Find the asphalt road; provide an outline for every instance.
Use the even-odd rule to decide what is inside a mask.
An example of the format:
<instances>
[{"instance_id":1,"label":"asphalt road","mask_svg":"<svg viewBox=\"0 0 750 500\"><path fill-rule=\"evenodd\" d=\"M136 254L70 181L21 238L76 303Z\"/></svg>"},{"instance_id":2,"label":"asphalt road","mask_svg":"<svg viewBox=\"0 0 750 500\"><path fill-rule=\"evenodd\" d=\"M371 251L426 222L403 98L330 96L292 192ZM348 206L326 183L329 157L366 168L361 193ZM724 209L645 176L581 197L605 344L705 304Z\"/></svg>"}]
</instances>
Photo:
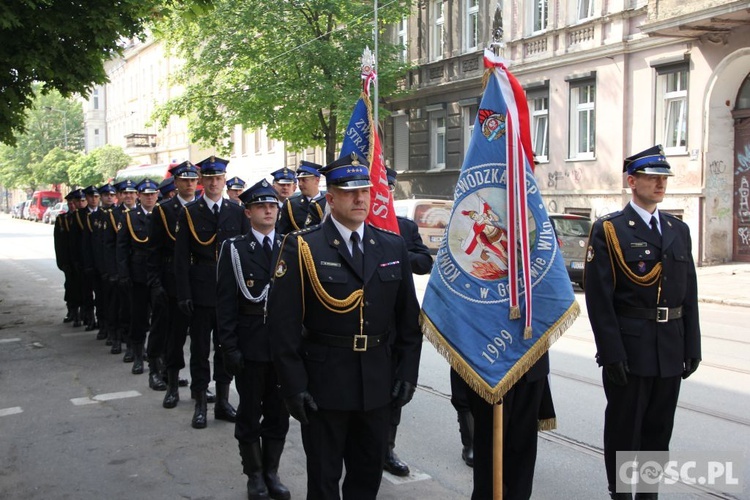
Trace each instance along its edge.
<instances>
[{"instance_id":1,"label":"asphalt road","mask_svg":"<svg viewBox=\"0 0 750 500\"><path fill-rule=\"evenodd\" d=\"M163 394L149 390L146 374L137 376L92 333L63 323L62 274L55 268L51 226L16 220L0 214L0 473L0 497L6 499L121 499L130 498L245 499L245 485L232 424L211 419L206 430L191 429L192 406L187 387L181 390L182 401L173 411L161 408ZM601 448L604 397L594 357L595 348L581 293L576 293L583 315L552 349L552 386L558 419L558 430L541 434L533 498L546 499L607 498ZM672 445L673 450L745 450L750 440L750 331L747 308L702 303L703 365L683 386ZM455 413L449 402L448 364L425 341L418 390L413 402L404 409L396 450L411 467L413 475L403 480L384 474L380 499L469 499L472 471L460 460L460 443ZM279 473L296 498L305 498L305 462L297 423L293 420ZM728 495L702 488L689 488L673 498L750 498L750 488L741 494ZM747 457L735 472L744 482L750 475ZM418 276L417 288L423 290L427 279Z\"/></svg>"}]
</instances>

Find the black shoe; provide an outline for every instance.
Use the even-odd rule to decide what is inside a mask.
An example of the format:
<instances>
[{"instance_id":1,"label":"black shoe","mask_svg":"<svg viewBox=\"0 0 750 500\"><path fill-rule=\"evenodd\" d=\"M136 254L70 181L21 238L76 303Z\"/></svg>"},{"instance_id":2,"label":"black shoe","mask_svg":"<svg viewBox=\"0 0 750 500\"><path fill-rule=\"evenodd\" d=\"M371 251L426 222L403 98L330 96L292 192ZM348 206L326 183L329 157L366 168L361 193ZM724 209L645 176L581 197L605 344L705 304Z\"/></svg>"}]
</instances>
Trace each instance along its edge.
<instances>
[{"instance_id":1,"label":"black shoe","mask_svg":"<svg viewBox=\"0 0 750 500\"><path fill-rule=\"evenodd\" d=\"M105 328L101 328L98 332L96 336L96 339L99 340L103 340L108 338L108 334L106 329Z\"/></svg>"},{"instance_id":2,"label":"black shoe","mask_svg":"<svg viewBox=\"0 0 750 500\"><path fill-rule=\"evenodd\" d=\"M229 390L229 384L218 384L217 382L216 387L217 391L216 396L216 402L214 408L215 419L220 420L224 420L230 422L236 422L236 409L228 402Z\"/></svg>"},{"instance_id":3,"label":"black shoe","mask_svg":"<svg viewBox=\"0 0 750 500\"><path fill-rule=\"evenodd\" d=\"M163 402L163 407L169 409L176 407L179 401L179 391L177 382L178 378L178 371L168 370L167 375L167 391L164 397Z\"/></svg>"},{"instance_id":4,"label":"black shoe","mask_svg":"<svg viewBox=\"0 0 750 500\"><path fill-rule=\"evenodd\" d=\"M158 358L153 359L149 359L148 363L149 365L149 388L156 391L164 391L167 389L167 385L162 375L163 372L162 367L163 367L161 359L157 357Z\"/></svg>"},{"instance_id":5,"label":"black shoe","mask_svg":"<svg viewBox=\"0 0 750 500\"><path fill-rule=\"evenodd\" d=\"M87 324L85 328L85 331L92 331L96 329L97 327L96 322L91 322Z\"/></svg>"},{"instance_id":6,"label":"black shoe","mask_svg":"<svg viewBox=\"0 0 750 500\"><path fill-rule=\"evenodd\" d=\"M68 307L67 313L63 320L63 323L67 323L72 322L74 318L73 315L71 308Z\"/></svg>"},{"instance_id":7,"label":"black shoe","mask_svg":"<svg viewBox=\"0 0 750 500\"><path fill-rule=\"evenodd\" d=\"M187 387L189 382L188 381L188 380L183 378L179 378L178 383L179 387ZM208 395L209 391L207 391L207 393ZM210 395L213 397L213 394ZM207 400L207 402L211 402L209 401Z\"/></svg>"},{"instance_id":8,"label":"black shoe","mask_svg":"<svg viewBox=\"0 0 750 500\"><path fill-rule=\"evenodd\" d=\"M78 327L82 326L82 322L80 320L76 319L74 319L72 326L74 327Z\"/></svg>"},{"instance_id":9,"label":"black shoe","mask_svg":"<svg viewBox=\"0 0 750 500\"><path fill-rule=\"evenodd\" d=\"M120 342L115 341L114 343L113 341L110 351L111 354L118 354L122 353L122 347Z\"/></svg>"},{"instance_id":10,"label":"black shoe","mask_svg":"<svg viewBox=\"0 0 750 500\"><path fill-rule=\"evenodd\" d=\"M123 358L123 362L126 363L130 363L134 361L134 354L131 346L126 346L126 350Z\"/></svg>"},{"instance_id":11,"label":"black shoe","mask_svg":"<svg viewBox=\"0 0 750 500\"><path fill-rule=\"evenodd\" d=\"M205 391L201 391L196 393L194 414L192 420L191 424L193 428L197 429L201 429L206 428L207 424L207 406L206 395Z\"/></svg>"},{"instance_id":12,"label":"black shoe","mask_svg":"<svg viewBox=\"0 0 750 500\"><path fill-rule=\"evenodd\" d=\"M269 497L269 492L266 487L264 480L260 472L256 472L248 475L247 488L247 496L248 500L264 500L277 497Z\"/></svg>"},{"instance_id":13,"label":"black shoe","mask_svg":"<svg viewBox=\"0 0 750 500\"><path fill-rule=\"evenodd\" d=\"M206 392L207 402L211 404L216 403L217 399L216 400L216 395L209 390L207 388ZM195 391L191 391L191 399L195 399ZM186 380L185 386L187 385L187 381ZM180 382L180 386L184 386L181 384Z\"/></svg>"},{"instance_id":14,"label":"black shoe","mask_svg":"<svg viewBox=\"0 0 750 500\"><path fill-rule=\"evenodd\" d=\"M474 461L473 453L473 449L472 445L467 447L462 448L462 458L466 465L470 467L473 467Z\"/></svg>"},{"instance_id":15,"label":"black shoe","mask_svg":"<svg viewBox=\"0 0 750 500\"><path fill-rule=\"evenodd\" d=\"M285 444L284 440L274 440L264 439L262 445L263 474L263 478L268 491L268 496L275 500L289 500L291 496L289 489L282 483L278 475L278 469L282 452Z\"/></svg>"},{"instance_id":16,"label":"black shoe","mask_svg":"<svg viewBox=\"0 0 750 500\"><path fill-rule=\"evenodd\" d=\"M386 455L384 466L384 470L396 476L400 477L404 477L409 476L410 470L407 464L400 460L396 454L391 449Z\"/></svg>"}]
</instances>

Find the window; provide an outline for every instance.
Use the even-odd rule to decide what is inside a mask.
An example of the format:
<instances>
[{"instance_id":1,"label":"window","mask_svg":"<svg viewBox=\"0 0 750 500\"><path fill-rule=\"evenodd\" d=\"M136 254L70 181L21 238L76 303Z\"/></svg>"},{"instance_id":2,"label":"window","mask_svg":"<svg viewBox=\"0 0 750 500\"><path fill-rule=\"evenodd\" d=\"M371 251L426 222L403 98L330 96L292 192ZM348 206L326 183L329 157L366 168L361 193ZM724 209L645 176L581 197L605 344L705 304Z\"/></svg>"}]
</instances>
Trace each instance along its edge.
<instances>
[{"instance_id":1,"label":"window","mask_svg":"<svg viewBox=\"0 0 750 500\"><path fill-rule=\"evenodd\" d=\"M408 117L406 113L402 111L402 114L393 116L394 159L393 169L397 170L409 170L409 132Z\"/></svg>"},{"instance_id":2,"label":"window","mask_svg":"<svg viewBox=\"0 0 750 500\"><path fill-rule=\"evenodd\" d=\"M549 149L549 92L548 88L527 92L528 103L532 129L532 145L534 154L537 161L548 161Z\"/></svg>"},{"instance_id":3,"label":"window","mask_svg":"<svg viewBox=\"0 0 750 500\"><path fill-rule=\"evenodd\" d=\"M432 40L432 47L431 60L437 60L442 59L445 49L445 4L447 3L442 0L436 0L433 4L433 17Z\"/></svg>"},{"instance_id":4,"label":"window","mask_svg":"<svg viewBox=\"0 0 750 500\"><path fill-rule=\"evenodd\" d=\"M584 20L594 16L594 0L577 0L577 20Z\"/></svg>"},{"instance_id":5,"label":"window","mask_svg":"<svg viewBox=\"0 0 750 500\"><path fill-rule=\"evenodd\" d=\"M438 111L430 113L431 154L430 170L436 170L445 168L446 160L446 120L445 111Z\"/></svg>"},{"instance_id":6,"label":"window","mask_svg":"<svg viewBox=\"0 0 750 500\"><path fill-rule=\"evenodd\" d=\"M473 105L462 106L463 120L463 135L464 139L463 144L463 157L465 157L466 152L467 152L474 129L478 111L478 105Z\"/></svg>"},{"instance_id":7,"label":"window","mask_svg":"<svg viewBox=\"0 0 750 500\"><path fill-rule=\"evenodd\" d=\"M683 153L687 150L687 104L688 70L687 64L681 64L656 69L657 74L656 83L656 100L657 108L655 116L656 122L655 129L657 134L656 142L662 144L666 154Z\"/></svg>"},{"instance_id":8,"label":"window","mask_svg":"<svg viewBox=\"0 0 750 500\"><path fill-rule=\"evenodd\" d=\"M397 45L401 47L400 58L401 62L408 62L408 17L403 17L398 25L398 40Z\"/></svg>"},{"instance_id":9,"label":"window","mask_svg":"<svg viewBox=\"0 0 750 500\"><path fill-rule=\"evenodd\" d=\"M262 144L262 130L257 128L254 132L254 151L256 155L261 154Z\"/></svg>"},{"instance_id":10,"label":"window","mask_svg":"<svg viewBox=\"0 0 750 500\"><path fill-rule=\"evenodd\" d=\"M276 142L273 138L266 136L267 140L267 149L268 153L273 153L275 150Z\"/></svg>"},{"instance_id":11,"label":"window","mask_svg":"<svg viewBox=\"0 0 750 500\"><path fill-rule=\"evenodd\" d=\"M479 32L478 27L479 0L465 0L466 7L465 32L465 49L467 52L472 51L477 49Z\"/></svg>"},{"instance_id":12,"label":"window","mask_svg":"<svg viewBox=\"0 0 750 500\"><path fill-rule=\"evenodd\" d=\"M528 4L532 10L529 17L532 23L530 32L535 33L543 31L547 29L548 19L548 0L534 0L528 3Z\"/></svg>"},{"instance_id":13,"label":"window","mask_svg":"<svg viewBox=\"0 0 750 500\"><path fill-rule=\"evenodd\" d=\"M100 109L99 96L99 88L95 88L92 93L93 107L94 110L98 110Z\"/></svg>"},{"instance_id":14,"label":"window","mask_svg":"<svg viewBox=\"0 0 750 500\"><path fill-rule=\"evenodd\" d=\"M590 80L571 82L570 95L570 118L569 141L569 159L593 159L595 154L595 82Z\"/></svg>"}]
</instances>

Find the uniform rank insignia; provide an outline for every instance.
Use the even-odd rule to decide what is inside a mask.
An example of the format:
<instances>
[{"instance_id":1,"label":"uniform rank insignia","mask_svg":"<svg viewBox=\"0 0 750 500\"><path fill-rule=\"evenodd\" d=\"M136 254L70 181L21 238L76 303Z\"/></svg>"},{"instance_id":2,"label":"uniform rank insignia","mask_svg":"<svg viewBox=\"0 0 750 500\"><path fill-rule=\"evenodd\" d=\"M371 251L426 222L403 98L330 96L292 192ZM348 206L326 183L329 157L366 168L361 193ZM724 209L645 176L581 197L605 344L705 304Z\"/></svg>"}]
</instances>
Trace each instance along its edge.
<instances>
[{"instance_id":1,"label":"uniform rank insignia","mask_svg":"<svg viewBox=\"0 0 750 500\"><path fill-rule=\"evenodd\" d=\"M249 244L252 250L255 250L256 243L254 241L250 241L252 242L249 242Z\"/></svg>"},{"instance_id":2,"label":"uniform rank insignia","mask_svg":"<svg viewBox=\"0 0 750 500\"><path fill-rule=\"evenodd\" d=\"M647 243L645 242L631 242L630 245L631 248L638 248L647 247Z\"/></svg>"},{"instance_id":3,"label":"uniform rank insignia","mask_svg":"<svg viewBox=\"0 0 750 500\"><path fill-rule=\"evenodd\" d=\"M336 267L341 267L341 263L336 262L322 261L320 263L321 266Z\"/></svg>"},{"instance_id":4,"label":"uniform rank insignia","mask_svg":"<svg viewBox=\"0 0 750 500\"><path fill-rule=\"evenodd\" d=\"M103 229L106 230L108 226L107 222L105 221L103 221L102 226Z\"/></svg>"},{"instance_id":5,"label":"uniform rank insignia","mask_svg":"<svg viewBox=\"0 0 750 500\"><path fill-rule=\"evenodd\" d=\"M333 242L334 245L339 245L340 243L341 242L337 239L334 239Z\"/></svg>"},{"instance_id":6,"label":"uniform rank insignia","mask_svg":"<svg viewBox=\"0 0 750 500\"><path fill-rule=\"evenodd\" d=\"M594 256L594 251L593 246L589 245L587 251L587 253L586 258L587 262L591 262L593 260Z\"/></svg>"},{"instance_id":7,"label":"uniform rank insignia","mask_svg":"<svg viewBox=\"0 0 750 500\"><path fill-rule=\"evenodd\" d=\"M246 279L246 284L248 288L249 288L253 287L254 283L254 280L250 279L249 279L247 281Z\"/></svg>"},{"instance_id":8,"label":"uniform rank insignia","mask_svg":"<svg viewBox=\"0 0 750 500\"><path fill-rule=\"evenodd\" d=\"M277 266L275 273L275 277L280 278L282 277L286 274L287 270L287 266L284 260L280 260Z\"/></svg>"},{"instance_id":9,"label":"uniform rank insignia","mask_svg":"<svg viewBox=\"0 0 750 500\"><path fill-rule=\"evenodd\" d=\"M122 223L120 222L118 222L117 227L118 232L122 227Z\"/></svg>"},{"instance_id":10,"label":"uniform rank insignia","mask_svg":"<svg viewBox=\"0 0 750 500\"><path fill-rule=\"evenodd\" d=\"M399 264L401 262L399 261L391 261L393 262L380 263L379 266L380 268L388 267Z\"/></svg>"},{"instance_id":11,"label":"uniform rank insignia","mask_svg":"<svg viewBox=\"0 0 750 500\"><path fill-rule=\"evenodd\" d=\"M646 269L646 265L645 262L641 261L637 264L638 271L641 273L645 273Z\"/></svg>"}]
</instances>

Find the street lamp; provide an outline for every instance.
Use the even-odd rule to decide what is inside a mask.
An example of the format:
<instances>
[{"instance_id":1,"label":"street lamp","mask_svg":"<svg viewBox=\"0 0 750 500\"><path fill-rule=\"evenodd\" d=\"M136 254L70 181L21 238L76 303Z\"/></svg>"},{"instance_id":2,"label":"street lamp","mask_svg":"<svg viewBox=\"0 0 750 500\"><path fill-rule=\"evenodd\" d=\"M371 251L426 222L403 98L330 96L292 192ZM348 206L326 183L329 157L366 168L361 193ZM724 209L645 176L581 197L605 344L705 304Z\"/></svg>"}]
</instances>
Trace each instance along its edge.
<instances>
[{"instance_id":1,"label":"street lamp","mask_svg":"<svg viewBox=\"0 0 750 500\"><path fill-rule=\"evenodd\" d=\"M67 123L67 117L66 119L67 111L59 109L48 106L44 106L45 110L52 111L62 113L63 117L64 139L64 146L66 150L68 147Z\"/></svg>"}]
</instances>

